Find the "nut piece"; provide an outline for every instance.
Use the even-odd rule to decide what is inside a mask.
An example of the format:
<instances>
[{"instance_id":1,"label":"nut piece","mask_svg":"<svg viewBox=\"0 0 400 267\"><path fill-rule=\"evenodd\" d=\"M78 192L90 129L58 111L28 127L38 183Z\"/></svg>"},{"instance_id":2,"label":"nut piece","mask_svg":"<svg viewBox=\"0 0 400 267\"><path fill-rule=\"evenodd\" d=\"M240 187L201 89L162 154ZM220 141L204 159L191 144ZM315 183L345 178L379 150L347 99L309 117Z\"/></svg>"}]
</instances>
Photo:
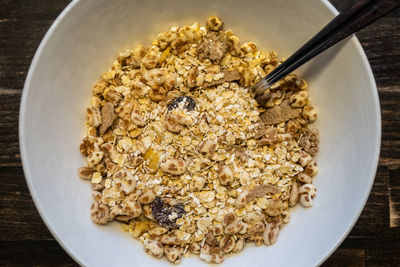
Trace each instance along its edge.
<instances>
[{"instance_id":1,"label":"nut piece","mask_svg":"<svg viewBox=\"0 0 400 267\"><path fill-rule=\"evenodd\" d=\"M167 158L160 162L160 167L163 172L168 173L174 175L180 175L184 173L186 169L186 163L183 159L175 158Z\"/></svg>"},{"instance_id":2,"label":"nut piece","mask_svg":"<svg viewBox=\"0 0 400 267\"><path fill-rule=\"evenodd\" d=\"M244 70L243 68L242 74L241 85L247 87L252 85L253 76L251 71L249 70L251 69L246 68Z\"/></svg>"},{"instance_id":3,"label":"nut piece","mask_svg":"<svg viewBox=\"0 0 400 267\"><path fill-rule=\"evenodd\" d=\"M91 167L82 167L78 169L78 174L80 178L86 180L90 180L92 178L93 170Z\"/></svg>"},{"instance_id":4,"label":"nut piece","mask_svg":"<svg viewBox=\"0 0 400 267\"><path fill-rule=\"evenodd\" d=\"M280 224L274 225L276 224L268 223L266 224L266 228L263 235L264 243L266 246L272 245L276 242L279 234L280 228Z\"/></svg>"},{"instance_id":5,"label":"nut piece","mask_svg":"<svg viewBox=\"0 0 400 267\"><path fill-rule=\"evenodd\" d=\"M262 185L257 186L250 190L249 194L246 197L246 201L249 202L259 197L264 196L269 193L276 194L277 194L281 192L279 188L275 185L266 184Z\"/></svg>"},{"instance_id":6,"label":"nut piece","mask_svg":"<svg viewBox=\"0 0 400 267\"><path fill-rule=\"evenodd\" d=\"M232 170L227 166L223 166L219 168L218 175L219 180L222 185L227 185L233 182L234 180L234 174Z\"/></svg>"},{"instance_id":7,"label":"nut piece","mask_svg":"<svg viewBox=\"0 0 400 267\"><path fill-rule=\"evenodd\" d=\"M223 25L223 21L218 17L214 16L210 16L207 21L207 28L212 31L218 31L222 29Z\"/></svg>"},{"instance_id":8,"label":"nut piece","mask_svg":"<svg viewBox=\"0 0 400 267\"><path fill-rule=\"evenodd\" d=\"M267 92L261 91L262 87L257 89L256 92L256 100L261 106L269 108L275 106L275 101L282 98L283 96L283 91L279 89L278 90L270 91L265 91ZM276 83L274 86L279 83ZM248 75L251 73L247 74Z\"/></svg>"},{"instance_id":9,"label":"nut piece","mask_svg":"<svg viewBox=\"0 0 400 267\"><path fill-rule=\"evenodd\" d=\"M102 122L100 127L99 130L100 135L104 135L104 134L109 127L113 124L115 118L114 107L112 103L108 102L102 107L101 112L101 114Z\"/></svg>"},{"instance_id":10,"label":"nut piece","mask_svg":"<svg viewBox=\"0 0 400 267\"><path fill-rule=\"evenodd\" d=\"M164 252L163 246L162 245L159 241L153 240L145 240L143 245L144 245L145 252L157 258L161 258L163 256Z\"/></svg>"},{"instance_id":11,"label":"nut piece","mask_svg":"<svg viewBox=\"0 0 400 267\"><path fill-rule=\"evenodd\" d=\"M297 108L292 108L289 104L289 100L284 100L281 104L268 109L260 115L261 120L262 120L265 125L270 125L288 121L289 120L295 118L299 116L301 112L301 109Z\"/></svg>"},{"instance_id":12,"label":"nut piece","mask_svg":"<svg viewBox=\"0 0 400 267\"><path fill-rule=\"evenodd\" d=\"M113 106L117 106L118 104L122 99L122 94L116 91L116 87L112 86L110 86L104 90L103 95L106 101L111 102Z\"/></svg>"},{"instance_id":13,"label":"nut piece","mask_svg":"<svg viewBox=\"0 0 400 267\"><path fill-rule=\"evenodd\" d=\"M197 51L200 59L203 60L208 59L214 63L219 64L222 59L226 53L229 49L231 42L229 38L225 32L221 31L220 32L208 31L206 35L198 46Z\"/></svg>"},{"instance_id":14,"label":"nut piece","mask_svg":"<svg viewBox=\"0 0 400 267\"><path fill-rule=\"evenodd\" d=\"M299 141L299 145L307 152L313 156L317 155L316 154L319 150L319 140L320 142L319 136L319 132L317 129L307 128L303 130L302 135L302 136Z\"/></svg>"},{"instance_id":15,"label":"nut piece","mask_svg":"<svg viewBox=\"0 0 400 267\"><path fill-rule=\"evenodd\" d=\"M103 204L99 204L96 202L94 202L91 207L91 217L92 221L98 224L106 224L108 223L110 219L109 214L109 208L107 205Z\"/></svg>"}]
</instances>

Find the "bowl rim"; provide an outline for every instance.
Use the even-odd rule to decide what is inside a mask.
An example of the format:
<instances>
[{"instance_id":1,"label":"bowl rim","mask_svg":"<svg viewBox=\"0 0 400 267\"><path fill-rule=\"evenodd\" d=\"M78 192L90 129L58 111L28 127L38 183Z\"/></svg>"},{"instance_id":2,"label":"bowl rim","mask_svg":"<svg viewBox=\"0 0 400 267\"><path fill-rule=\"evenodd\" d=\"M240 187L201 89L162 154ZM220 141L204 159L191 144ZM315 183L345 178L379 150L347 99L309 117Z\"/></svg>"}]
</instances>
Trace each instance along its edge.
<instances>
[{"instance_id":1,"label":"bowl rim","mask_svg":"<svg viewBox=\"0 0 400 267\"><path fill-rule=\"evenodd\" d=\"M71 10L84 0L74 0L65 7L49 28L36 51L29 68L28 73L24 85L20 104L19 123L19 143L21 155L21 160L25 178L32 198L36 208L46 226L52 235L68 255L80 265L84 266L85 264L81 259L74 255L68 244L64 242L62 238L58 233L55 227L48 218L46 211L42 207L38 196L33 188L33 178L30 174L29 162L26 149L25 150L26 136L25 125L26 103L28 100L28 93L30 88L31 80L39 60L44 50L46 44L50 37ZM357 37L354 34L348 41L353 43L361 57L362 62L366 69L370 85L371 85L374 104L374 108L376 117L376 128L375 153L373 159L375 163L368 178L369 188L363 195L361 204L352 222L336 242L329 250L329 251L314 264L318 266L325 262L341 244L353 228L359 217L364 209L374 183L379 161L381 141L381 112L378 91L371 67L364 51ZM327 0L319 0L326 6L333 15L339 14L336 8Z\"/></svg>"}]
</instances>

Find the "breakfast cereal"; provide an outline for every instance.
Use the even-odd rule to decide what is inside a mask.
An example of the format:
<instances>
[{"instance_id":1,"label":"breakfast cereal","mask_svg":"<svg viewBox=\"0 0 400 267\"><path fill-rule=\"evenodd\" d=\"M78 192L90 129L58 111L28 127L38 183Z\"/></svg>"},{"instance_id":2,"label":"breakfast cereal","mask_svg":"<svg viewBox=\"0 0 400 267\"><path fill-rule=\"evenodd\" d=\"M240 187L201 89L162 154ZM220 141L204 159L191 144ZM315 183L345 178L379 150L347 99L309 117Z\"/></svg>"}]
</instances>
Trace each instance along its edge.
<instances>
[{"instance_id":1,"label":"breakfast cereal","mask_svg":"<svg viewBox=\"0 0 400 267\"><path fill-rule=\"evenodd\" d=\"M104 224L114 220L122 222L133 237L139 240L147 253L157 258L165 257L174 264L194 253L207 263L221 263L225 257L242 251L246 243L253 242L257 245L271 245L276 243L282 226L290 221L290 208L300 203L304 207L311 207L316 196L316 189L312 183L318 169L315 157L319 148L319 132L309 126L318 116L310 101L307 82L292 73L265 91L256 93L251 87L281 63L275 52L264 52L251 42L242 43L232 31L223 30L224 24L220 18L213 16L207 20L205 28L197 23L182 27L175 26L157 36L150 46L140 46L122 51L109 69L93 87L91 103L87 109L86 134L79 149L87 161L87 165L79 169L79 178L91 181L93 193L92 219L95 223Z\"/></svg>"}]
</instances>

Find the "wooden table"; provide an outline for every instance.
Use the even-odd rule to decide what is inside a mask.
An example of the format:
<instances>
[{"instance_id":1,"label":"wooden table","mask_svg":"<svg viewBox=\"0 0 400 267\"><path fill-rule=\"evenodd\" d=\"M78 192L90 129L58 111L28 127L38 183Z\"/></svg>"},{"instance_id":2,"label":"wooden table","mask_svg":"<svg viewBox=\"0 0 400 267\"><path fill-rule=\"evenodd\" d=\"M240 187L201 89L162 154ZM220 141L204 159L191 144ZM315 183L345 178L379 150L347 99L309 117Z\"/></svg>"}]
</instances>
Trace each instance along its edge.
<instances>
[{"instance_id":1,"label":"wooden table","mask_svg":"<svg viewBox=\"0 0 400 267\"><path fill-rule=\"evenodd\" d=\"M66 0L0 0L0 266L38 265L42 266L65 265L77 265L60 246L46 228L35 208L26 184L21 164L18 140L18 116L23 84L32 58L42 38L54 20L70 1ZM354 228L333 255L326 261L325 266L342 266L346 265L365 266L377 265L388 266L400 265L400 95L400 9L357 34L371 64L378 88L382 112L382 142L381 155L374 185L367 204ZM340 10L348 4L351 0L332 0L333 4Z\"/></svg>"}]
</instances>

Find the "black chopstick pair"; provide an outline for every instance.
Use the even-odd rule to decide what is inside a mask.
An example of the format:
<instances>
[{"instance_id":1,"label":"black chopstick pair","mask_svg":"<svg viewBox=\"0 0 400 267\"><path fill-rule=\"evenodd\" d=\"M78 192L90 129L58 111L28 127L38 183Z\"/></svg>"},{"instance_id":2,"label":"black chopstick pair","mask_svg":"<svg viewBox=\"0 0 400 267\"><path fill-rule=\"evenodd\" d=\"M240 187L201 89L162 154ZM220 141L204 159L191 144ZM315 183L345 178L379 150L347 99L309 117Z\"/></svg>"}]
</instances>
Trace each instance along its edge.
<instances>
[{"instance_id":1,"label":"black chopstick pair","mask_svg":"<svg viewBox=\"0 0 400 267\"><path fill-rule=\"evenodd\" d=\"M350 35L360 30L400 6L400 0L356 0L347 9L339 14L320 31L305 44L286 60L265 77L258 82L253 88L256 95L256 99L261 105L265 104L265 100L269 97L264 91L293 71L314 57Z\"/></svg>"}]
</instances>

